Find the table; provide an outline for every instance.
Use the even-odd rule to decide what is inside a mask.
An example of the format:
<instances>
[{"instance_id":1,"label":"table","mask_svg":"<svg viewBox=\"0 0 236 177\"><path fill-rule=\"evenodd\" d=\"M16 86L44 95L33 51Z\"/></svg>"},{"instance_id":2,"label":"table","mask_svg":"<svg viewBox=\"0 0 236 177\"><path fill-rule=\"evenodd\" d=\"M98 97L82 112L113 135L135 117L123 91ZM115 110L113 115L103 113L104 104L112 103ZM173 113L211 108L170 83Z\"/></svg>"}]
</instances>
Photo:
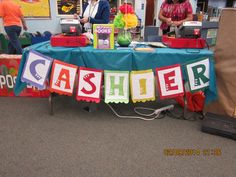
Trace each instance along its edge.
<instances>
[{"instance_id":1,"label":"table","mask_svg":"<svg viewBox=\"0 0 236 177\"><path fill-rule=\"evenodd\" d=\"M83 47L72 48L60 47L52 47L49 41L33 45L24 49L21 62L19 67L17 80L16 81L16 85L14 89L15 94L17 95L26 87L26 83L22 83L20 79L27 56L30 50L34 50L45 55L55 59L59 60L79 66L107 70L123 70L127 71L138 70L154 69L157 67L167 66L175 64L184 64L188 62L203 58L210 58L210 81L209 88L205 92L206 98L205 102L206 104L216 99L217 97L214 62L213 58L214 56L212 51L205 49L182 49L160 48L156 48L154 52L143 52L132 50L126 49L128 50L101 50L95 49L91 46ZM187 77L185 72L183 70L183 78L186 79Z\"/></svg>"}]
</instances>

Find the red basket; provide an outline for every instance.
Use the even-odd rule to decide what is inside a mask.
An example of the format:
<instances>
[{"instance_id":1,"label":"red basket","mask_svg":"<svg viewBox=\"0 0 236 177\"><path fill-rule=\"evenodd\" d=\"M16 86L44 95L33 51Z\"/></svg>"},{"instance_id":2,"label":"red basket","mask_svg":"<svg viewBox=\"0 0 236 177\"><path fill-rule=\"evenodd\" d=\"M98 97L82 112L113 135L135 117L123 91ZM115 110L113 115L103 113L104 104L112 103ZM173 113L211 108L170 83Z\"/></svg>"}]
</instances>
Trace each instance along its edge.
<instances>
[{"instance_id":1,"label":"red basket","mask_svg":"<svg viewBox=\"0 0 236 177\"><path fill-rule=\"evenodd\" d=\"M195 39L189 38L178 38L168 37L167 35L163 35L162 40L162 42L166 45L171 48L196 48L201 49L206 47L206 43L205 39L199 38Z\"/></svg>"},{"instance_id":2,"label":"red basket","mask_svg":"<svg viewBox=\"0 0 236 177\"><path fill-rule=\"evenodd\" d=\"M52 46L70 47L83 47L88 45L88 41L87 37L83 35L77 36L67 36L60 34L58 35L52 36L50 40Z\"/></svg>"}]
</instances>

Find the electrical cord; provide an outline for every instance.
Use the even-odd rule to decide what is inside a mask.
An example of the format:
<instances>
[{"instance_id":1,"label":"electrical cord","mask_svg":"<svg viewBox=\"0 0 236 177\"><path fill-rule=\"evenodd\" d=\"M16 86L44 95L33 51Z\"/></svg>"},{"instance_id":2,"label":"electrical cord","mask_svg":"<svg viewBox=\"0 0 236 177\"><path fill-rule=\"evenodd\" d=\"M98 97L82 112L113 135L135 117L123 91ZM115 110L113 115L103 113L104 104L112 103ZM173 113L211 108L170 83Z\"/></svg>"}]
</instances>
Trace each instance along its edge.
<instances>
[{"instance_id":1,"label":"electrical cord","mask_svg":"<svg viewBox=\"0 0 236 177\"><path fill-rule=\"evenodd\" d=\"M183 120L194 121L198 120L194 117L190 116L191 117L186 117L182 115L178 116L169 111L168 110L167 115L171 118Z\"/></svg>"},{"instance_id":2,"label":"electrical cord","mask_svg":"<svg viewBox=\"0 0 236 177\"><path fill-rule=\"evenodd\" d=\"M142 116L146 116L148 117L155 116L156 119L161 119L165 117L165 113L167 110L166 111L160 110L162 108L158 109L149 108L141 107L135 107L134 110L135 113ZM148 114L141 113L141 112L137 110L145 110L152 111L152 113ZM163 114L162 115L162 116L159 115Z\"/></svg>"},{"instance_id":3,"label":"electrical cord","mask_svg":"<svg viewBox=\"0 0 236 177\"><path fill-rule=\"evenodd\" d=\"M106 103L108 106L117 117L122 118L140 119L143 120L148 121L152 120L165 118L167 116L171 118L182 120L195 121L197 120L196 116L191 116L185 117L187 116L183 113L179 116L178 116L172 111L170 110L174 109L174 105L171 105L156 109L150 108L140 107L136 107L135 106L134 111L138 116L136 116L120 115L110 104ZM199 115L198 119L199 118L201 120L203 116L202 116L201 112L200 114L197 112ZM151 113L144 113L141 111L148 111ZM191 114L196 114L196 112L194 112ZM186 110L183 111L186 112Z\"/></svg>"},{"instance_id":4,"label":"electrical cord","mask_svg":"<svg viewBox=\"0 0 236 177\"><path fill-rule=\"evenodd\" d=\"M134 112L141 116L126 116L118 114L113 107L109 104L107 104L112 111L117 117L122 118L140 119L143 120L148 121L152 120L165 118L167 116L174 119L185 120L191 121L195 121L198 119L195 117L191 116L187 117L182 114L183 115L177 116L173 111L167 110L161 111L159 110L163 108L161 108L157 109L141 107L136 107L134 108ZM151 111L151 113L144 113L140 112L140 110ZM201 115L200 114L199 119L201 119ZM195 114L195 113L196 112L192 113Z\"/></svg>"},{"instance_id":5,"label":"electrical cord","mask_svg":"<svg viewBox=\"0 0 236 177\"><path fill-rule=\"evenodd\" d=\"M112 111L117 117L122 118L140 119L143 120L148 121L157 119L161 119L165 117L165 114L164 114L161 116L160 116L163 111L159 112L157 111L158 109L147 108L141 107L135 107L134 110L136 114L140 115L142 116L124 116L117 113L113 107L109 104L107 104ZM146 114L140 112L137 110L146 110L153 111L152 113Z\"/></svg>"}]
</instances>

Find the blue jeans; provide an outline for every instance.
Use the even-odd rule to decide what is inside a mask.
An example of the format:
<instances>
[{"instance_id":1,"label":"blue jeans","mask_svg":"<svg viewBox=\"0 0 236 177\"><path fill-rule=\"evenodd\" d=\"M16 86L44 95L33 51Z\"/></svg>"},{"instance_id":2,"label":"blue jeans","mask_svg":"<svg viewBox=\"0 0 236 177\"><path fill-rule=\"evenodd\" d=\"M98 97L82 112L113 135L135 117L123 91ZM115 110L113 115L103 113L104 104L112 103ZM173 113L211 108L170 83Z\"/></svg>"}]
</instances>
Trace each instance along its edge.
<instances>
[{"instance_id":1,"label":"blue jeans","mask_svg":"<svg viewBox=\"0 0 236 177\"><path fill-rule=\"evenodd\" d=\"M5 26L4 28L9 38L8 50L8 54L22 54L22 49L21 44L19 40L19 36L21 32L21 27L19 26L13 25L15 26Z\"/></svg>"}]
</instances>

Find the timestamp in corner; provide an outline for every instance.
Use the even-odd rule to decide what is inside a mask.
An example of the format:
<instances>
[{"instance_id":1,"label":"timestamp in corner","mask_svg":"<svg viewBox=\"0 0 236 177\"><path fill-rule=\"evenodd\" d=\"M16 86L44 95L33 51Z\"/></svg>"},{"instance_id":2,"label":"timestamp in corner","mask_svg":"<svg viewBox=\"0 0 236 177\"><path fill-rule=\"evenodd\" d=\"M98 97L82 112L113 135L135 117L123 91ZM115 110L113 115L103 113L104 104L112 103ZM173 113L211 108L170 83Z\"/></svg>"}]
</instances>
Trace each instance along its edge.
<instances>
[{"instance_id":1,"label":"timestamp in corner","mask_svg":"<svg viewBox=\"0 0 236 177\"><path fill-rule=\"evenodd\" d=\"M197 149L185 148L187 149L181 148L182 149L174 148L166 148L164 149L163 150L163 154L166 156L216 156L214 157L221 156L222 154L222 149L220 148L211 148Z\"/></svg>"}]
</instances>

